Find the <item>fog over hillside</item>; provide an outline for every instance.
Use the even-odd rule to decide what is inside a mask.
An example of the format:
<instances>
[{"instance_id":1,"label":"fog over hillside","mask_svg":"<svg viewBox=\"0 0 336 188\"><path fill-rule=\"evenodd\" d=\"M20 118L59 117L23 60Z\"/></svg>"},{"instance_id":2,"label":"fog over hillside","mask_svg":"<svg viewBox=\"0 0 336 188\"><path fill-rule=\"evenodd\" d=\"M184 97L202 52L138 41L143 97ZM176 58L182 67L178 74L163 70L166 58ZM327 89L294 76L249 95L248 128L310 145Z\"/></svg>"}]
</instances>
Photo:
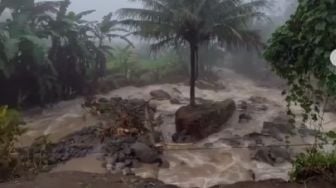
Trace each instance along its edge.
<instances>
[{"instance_id":1,"label":"fog over hillside","mask_svg":"<svg viewBox=\"0 0 336 188\"><path fill-rule=\"evenodd\" d=\"M88 17L90 19L98 19L110 12L115 11L121 8L130 7L135 7L142 6L137 2L133 2L129 0L94 0L96 1L90 0L71 0L72 4L71 3L70 9L77 12L86 10L95 9L96 11L97 12L93 14ZM272 7L268 14L277 15L282 15L286 10L290 4L296 1L297 0L270 0Z\"/></svg>"},{"instance_id":2,"label":"fog over hillside","mask_svg":"<svg viewBox=\"0 0 336 188\"><path fill-rule=\"evenodd\" d=\"M71 0L72 4L71 3L70 9L76 12L87 10L94 9L97 11L88 17L88 19L96 20L99 19L105 15L112 11L113 12L121 8L130 7L134 7L139 6L139 4L135 2L131 2L128 0L94 0L96 1L90 0Z\"/></svg>"}]
</instances>

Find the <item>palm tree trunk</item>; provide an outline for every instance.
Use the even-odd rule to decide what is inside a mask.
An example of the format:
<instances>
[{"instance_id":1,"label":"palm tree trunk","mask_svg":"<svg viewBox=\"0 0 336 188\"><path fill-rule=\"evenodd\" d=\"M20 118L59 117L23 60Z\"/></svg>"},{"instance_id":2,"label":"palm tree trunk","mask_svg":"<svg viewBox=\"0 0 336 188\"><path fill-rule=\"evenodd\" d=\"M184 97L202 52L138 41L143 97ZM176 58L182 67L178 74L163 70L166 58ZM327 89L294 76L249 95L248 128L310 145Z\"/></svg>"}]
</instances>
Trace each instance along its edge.
<instances>
[{"instance_id":1,"label":"palm tree trunk","mask_svg":"<svg viewBox=\"0 0 336 188\"><path fill-rule=\"evenodd\" d=\"M195 100L195 90L196 72L196 59L197 49L196 45L190 43L190 106L194 106L196 105Z\"/></svg>"},{"instance_id":2,"label":"palm tree trunk","mask_svg":"<svg viewBox=\"0 0 336 188\"><path fill-rule=\"evenodd\" d=\"M194 48L196 48L195 53L195 73L196 77L195 75L195 80L196 82L199 78L199 74L200 70L199 71L200 66L199 61L199 53L198 55L199 51L197 46Z\"/></svg>"}]
</instances>

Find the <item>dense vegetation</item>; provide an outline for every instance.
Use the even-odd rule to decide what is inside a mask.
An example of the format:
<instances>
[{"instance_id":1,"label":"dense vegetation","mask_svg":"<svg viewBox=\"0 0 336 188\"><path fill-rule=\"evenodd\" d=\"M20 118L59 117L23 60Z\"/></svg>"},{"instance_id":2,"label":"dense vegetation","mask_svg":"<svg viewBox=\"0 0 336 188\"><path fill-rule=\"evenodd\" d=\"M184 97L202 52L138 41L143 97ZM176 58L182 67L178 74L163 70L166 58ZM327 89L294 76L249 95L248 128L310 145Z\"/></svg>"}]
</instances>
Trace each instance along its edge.
<instances>
[{"instance_id":1,"label":"dense vegetation","mask_svg":"<svg viewBox=\"0 0 336 188\"><path fill-rule=\"evenodd\" d=\"M336 92L336 77L335 70L332 66L329 59L331 52L336 47L335 36L336 24L335 14L336 2L327 0L318 1L316 0L309 1L301 0L298 8L296 12L287 23L278 29L273 35L270 44L265 53L265 57L272 65L275 71L282 77L288 81L289 88L287 94L287 101L291 104L300 105L305 111L304 116L304 120L312 119L317 120L321 111L320 106L322 106L329 96L335 96Z\"/></svg>"},{"instance_id":2,"label":"dense vegetation","mask_svg":"<svg viewBox=\"0 0 336 188\"><path fill-rule=\"evenodd\" d=\"M125 31L116 27L117 21L112 19L112 14L107 15L101 22L89 22L83 19L84 16L93 12L93 10L77 13L67 11L70 0L60 1L34 2L34 0L9 0L0 2L0 13L9 12L8 19L0 24L0 79L1 95L0 104L19 105L17 106L43 104L62 99L66 99L84 93L89 83L96 80L98 77L103 76L107 57L110 52L111 47L107 43L106 39L110 40L116 37L125 39L125 36L116 34Z\"/></svg>"},{"instance_id":3,"label":"dense vegetation","mask_svg":"<svg viewBox=\"0 0 336 188\"><path fill-rule=\"evenodd\" d=\"M130 27L133 32L146 40L152 41L152 50L158 50L162 48L181 46L188 45L190 52L190 105L195 105L195 82L198 77L198 67L199 50L200 46L206 44L206 45L215 44L226 48L247 47L257 48L261 46L260 40L258 34L254 31L248 29L247 25L256 18L263 17L263 14L258 10L265 5L265 0L257 0L249 2L245 2L241 0L225 1L213 0L141 0L145 8L128 8L122 9L118 12L122 17L121 23Z\"/></svg>"},{"instance_id":4,"label":"dense vegetation","mask_svg":"<svg viewBox=\"0 0 336 188\"><path fill-rule=\"evenodd\" d=\"M298 8L294 15L282 26L274 33L265 52L265 57L271 64L276 73L288 81L289 88L286 92L288 105L289 109L288 114L292 116L294 121L296 114L290 109L294 105L299 105L304 110L302 115L304 123L310 120L315 121L316 128L320 129L322 125L325 105L334 100L336 93L336 78L335 69L331 64L329 58L336 45L336 19L335 15L336 5L336 1L326 0L300 0ZM327 153L316 146L315 148L301 155L294 163L294 169L291 175L293 180L304 181L317 177L325 178L330 181L334 181L336 174L336 157L335 152ZM330 132L328 136L335 140L336 136L334 132Z\"/></svg>"}]
</instances>

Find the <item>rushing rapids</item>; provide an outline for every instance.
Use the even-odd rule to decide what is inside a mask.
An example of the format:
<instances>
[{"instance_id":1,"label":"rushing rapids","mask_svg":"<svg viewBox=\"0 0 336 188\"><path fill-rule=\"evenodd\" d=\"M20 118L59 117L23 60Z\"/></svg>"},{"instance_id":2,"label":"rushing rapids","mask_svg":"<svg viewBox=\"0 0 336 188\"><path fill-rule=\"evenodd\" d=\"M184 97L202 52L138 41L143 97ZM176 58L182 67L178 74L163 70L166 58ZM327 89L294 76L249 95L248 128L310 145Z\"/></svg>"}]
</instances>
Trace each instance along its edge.
<instances>
[{"instance_id":1,"label":"rushing rapids","mask_svg":"<svg viewBox=\"0 0 336 188\"><path fill-rule=\"evenodd\" d=\"M202 89L197 89L197 96L198 100L222 101L233 98L238 108L225 127L220 131L199 142L192 144L172 144L172 137L175 132L175 112L182 106L188 104L188 97L189 87L183 84L171 84L153 85L142 87L123 87L100 97L110 98L115 97L120 97L124 99L139 99L150 101L152 91L162 90L169 94L170 99L151 100L150 105L157 107L155 117L161 120L159 130L162 134L166 147L161 157L170 164L163 169L154 164L145 164L133 169L135 174L142 177L156 178L168 184L173 184L183 187L208 187L219 184L227 184L249 180L282 179L287 180L291 168L290 159L305 148L306 144L312 144L314 140L314 131L306 127L288 127L276 129L269 128L284 124L281 118L285 118L286 105L280 89L262 87L247 79L229 70L221 70L221 83L225 86L218 90ZM49 109L38 112L27 112L25 116L27 132L18 142L18 146L26 146L31 144L34 139L42 135L50 135L51 141L57 142L69 135L85 128L94 126L99 122L97 118L91 115L81 107L84 99L77 99L70 101L62 102ZM106 167L102 166L97 153L93 152L85 157L71 159L63 164L59 164L53 172L76 171L98 173L107 173ZM324 131L336 130L336 124L332 120L333 113L326 113ZM279 147L288 144L295 145L295 147L285 148ZM271 145L276 147L267 147ZM288 131L284 129L292 129Z\"/></svg>"}]
</instances>

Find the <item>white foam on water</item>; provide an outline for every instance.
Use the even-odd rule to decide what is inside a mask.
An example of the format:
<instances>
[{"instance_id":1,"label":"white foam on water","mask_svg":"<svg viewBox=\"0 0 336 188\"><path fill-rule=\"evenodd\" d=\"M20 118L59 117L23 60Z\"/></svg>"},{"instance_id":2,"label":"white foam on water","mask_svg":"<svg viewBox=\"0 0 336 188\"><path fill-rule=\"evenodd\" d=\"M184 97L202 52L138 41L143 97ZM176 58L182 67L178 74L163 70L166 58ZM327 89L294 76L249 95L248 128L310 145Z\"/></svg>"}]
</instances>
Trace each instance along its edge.
<instances>
[{"instance_id":1,"label":"white foam on water","mask_svg":"<svg viewBox=\"0 0 336 188\"><path fill-rule=\"evenodd\" d=\"M204 90L197 89L196 93L198 98L199 97L216 101L220 101L231 98L237 102L241 100L248 100L251 96L263 97L267 99L265 102L268 107L267 111L261 113L256 111L252 119L249 123L239 124L237 113L223 130L194 145L197 146L202 146L206 143L210 143L215 147L223 147L223 149L214 149L198 151L197 150L173 151L165 151L165 157L170 163L170 168L166 169L156 169L157 173L157 178L169 184L175 184L184 187L199 187L203 188L218 184L229 184L241 181L252 180L254 176L256 180L279 178L287 180L291 165L288 163L278 166L273 166L251 160L249 149L234 149L226 144L218 141L222 138L232 135L245 135L249 133L258 132L262 129L263 122L268 121L280 113L286 110L286 104L280 90L276 89L259 87L249 80L229 70L221 70L222 80L227 89L218 91ZM22 137L21 141L27 144L40 135L47 134L53 135L54 140L60 139L61 137L79 130L85 127L95 125L95 118L88 116L81 107L82 99L78 99L71 101L63 102L50 109L45 110L43 114L32 117L26 117L28 124L25 126L31 130ZM113 97L121 97L127 99L135 98L149 100L150 98L149 91L160 89L167 91L174 97L179 99L183 104L177 105L172 104L168 101L152 101L153 105L157 106L158 114L162 116L163 124L160 126L164 136L165 143L170 143L172 134L175 132L174 115L178 108L188 103L189 87L182 84L163 84L140 87L126 87L115 90L104 96L108 98ZM334 121L334 114L326 114L326 121L325 130L336 130L336 121ZM295 138L295 142L300 143L310 141ZM147 166L145 171L155 167ZM73 170L78 169L74 162ZM68 166L67 170L71 170Z\"/></svg>"}]
</instances>

